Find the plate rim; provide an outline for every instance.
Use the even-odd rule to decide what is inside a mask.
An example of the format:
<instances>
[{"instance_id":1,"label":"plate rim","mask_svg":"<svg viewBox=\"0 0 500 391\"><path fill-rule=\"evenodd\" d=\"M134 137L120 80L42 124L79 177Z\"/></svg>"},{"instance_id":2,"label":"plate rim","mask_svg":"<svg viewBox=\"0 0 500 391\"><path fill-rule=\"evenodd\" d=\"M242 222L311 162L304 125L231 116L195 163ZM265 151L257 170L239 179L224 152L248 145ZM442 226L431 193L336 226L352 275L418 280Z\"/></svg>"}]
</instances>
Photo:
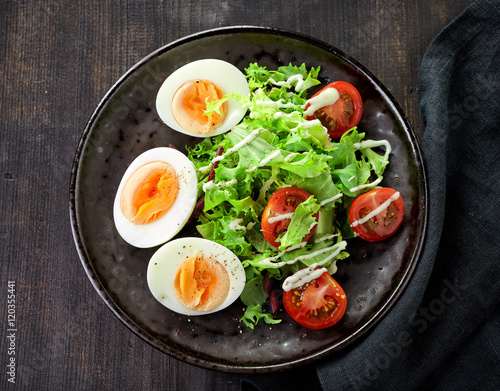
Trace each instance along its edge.
<instances>
[{"instance_id":1,"label":"plate rim","mask_svg":"<svg viewBox=\"0 0 500 391\"><path fill-rule=\"evenodd\" d=\"M233 373L269 373L294 368L315 362L321 359L339 352L359 339L380 322L401 296L406 288L420 260L426 238L428 219L428 185L426 169L417 138L402 108L389 91L370 71L352 57L336 47L322 40L302 33L280 28L248 25L236 25L207 29L182 37L164 45L145 56L128 69L107 91L94 110L87 122L78 142L72 163L69 191L69 206L71 229L77 252L83 267L94 288L111 312L137 336L161 352L186 363L207 369ZM372 315L370 319L343 341L333 346L325 348L306 357L282 363L256 366L234 365L227 365L185 355L182 351L159 342L147 332L139 327L130 316L121 309L106 290L86 253L84 241L79 231L76 201L76 190L81 157L92 128L102 109L117 89L137 70L153 58L180 45L217 34L254 33L276 35L299 40L329 52L348 62L369 79L388 97L387 102L399 116L402 122L404 131L410 142L418 170L420 182L421 221L419 229L420 235L409 266L402 275L398 284L379 310Z\"/></svg>"}]
</instances>

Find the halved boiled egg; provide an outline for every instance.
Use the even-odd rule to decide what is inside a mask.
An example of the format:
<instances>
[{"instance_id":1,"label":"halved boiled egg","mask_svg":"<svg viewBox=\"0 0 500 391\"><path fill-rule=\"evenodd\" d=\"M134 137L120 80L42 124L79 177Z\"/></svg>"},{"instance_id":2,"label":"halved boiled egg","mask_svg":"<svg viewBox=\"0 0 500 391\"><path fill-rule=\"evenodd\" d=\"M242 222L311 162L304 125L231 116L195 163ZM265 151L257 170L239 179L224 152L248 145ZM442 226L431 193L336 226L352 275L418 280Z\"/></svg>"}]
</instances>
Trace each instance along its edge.
<instances>
[{"instance_id":1,"label":"halved boiled egg","mask_svg":"<svg viewBox=\"0 0 500 391\"><path fill-rule=\"evenodd\" d=\"M203 238L187 237L173 240L165 244L156 251L150 260L147 271L147 279L150 290L155 298L164 306L177 313L188 315L202 315L217 312L229 306L241 295L246 281L244 268L235 254L225 247L215 242Z\"/></svg>"},{"instance_id":2,"label":"halved boiled egg","mask_svg":"<svg viewBox=\"0 0 500 391\"><path fill-rule=\"evenodd\" d=\"M173 129L182 133L197 137L208 137L217 135L228 131L240 122L246 113L246 109L235 99L230 99L221 106L218 111L205 116L206 101L215 101L220 99L225 95L235 93L245 96L249 96L249 86L243 73L235 66L225 61L216 59L204 59L189 63L176 70L164 81L157 94L156 106L158 114L164 123Z\"/></svg>"},{"instance_id":3,"label":"halved boiled egg","mask_svg":"<svg viewBox=\"0 0 500 391\"><path fill-rule=\"evenodd\" d=\"M162 147L149 150L141 154L132 162L123 175L115 197L113 209L115 225L120 236L131 245L142 248L153 247L168 241L182 229L191 215L197 201L197 179L195 167L189 159L181 152L173 148Z\"/></svg>"}]
</instances>

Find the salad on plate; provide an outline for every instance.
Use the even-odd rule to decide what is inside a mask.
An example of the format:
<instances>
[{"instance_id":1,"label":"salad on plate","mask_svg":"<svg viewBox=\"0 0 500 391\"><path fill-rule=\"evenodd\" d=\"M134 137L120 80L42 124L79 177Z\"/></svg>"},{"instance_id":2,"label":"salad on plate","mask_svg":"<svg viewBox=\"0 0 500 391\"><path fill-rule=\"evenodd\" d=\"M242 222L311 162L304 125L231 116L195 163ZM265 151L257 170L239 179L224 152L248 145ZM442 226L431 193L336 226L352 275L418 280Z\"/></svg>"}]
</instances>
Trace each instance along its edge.
<instances>
[{"instance_id":1,"label":"salad on plate","mask_svg":"<svg viewBox=\"0 0 500 391\"><path fill-rule=\"evenodd\" d=\"M315 328L336 323L345 309L345 294L330 275L335 273L338 261L348 257L347 240L356 234L350 226L348 211L352 201L380 183L391 152L389 142L368 140L355 127L361 117L362 101L355 87L346 82L332 83L308 100L307 93L310 88L319 84L318 78L319 69L307 70L305 66L284 66L275 71L270 71L253 63L246 70L251 93L249 98L235 96L248 111L242 122L225 135L205 139L188 153L199 172L199 193L204 199L203 211L198 215L198 230L203 237L222 244L237 254L246 269L247 283L240 298L247 307L242 321L251 327L261 319L268 323L276 322L271 313L261 311L266 300L276 301L273 288L279 280L283 286L285 307L292 317L304 317L307 326ZM321 287L288 289L293 285L287 276L302 269L319 267L325 276L315 283ZM336 90L341 107L323 106L316 110L307 110L314 106L314 100L323 93ZM314 304L307 296L301 299L310 315L300 315L293 293L302 291L323 298ZM338 303L326 300L325 295L334 297L338 290L342 292ZM388 232L400 221L379 224ZM388 189L389 194L380 204L396 193ZM384 154L374 150L380 146L385 148ZM372 238L377 236L377 229L371 229ZM402 219L403 213L400 205L397 215ZM212 168L216 176L211 180L209 173ZM215 110L219 102L208 106ZM353 212L350 219L357 220ZM336 121L337 126L327 126ZM319 315L311 315L317 309Z\"/></svg>"},{"instance_id":2,"label":"salad on plate","mask_svg":"<svg viewBox=\"0 0 500 391\"><path fill-rule=\"evenodd\" d=\"M349 239L357 236L368 241L382 240L394 234L402 223L404 212L403 199L398 191L380 186L391 152L391 144L386 140L371 140L357 126L362 116L363 100L356 87L345 81L332 82L312 95L311 89L320 85L318 68L307 69L305 65L285 65L273 71L252 62L245 70L243 86L236 91L222 93L209 75L201 75L187 87L159 93L157 107L160 116L170 115L175 107L161 98L167 93L175 102L176 110L186 110L197 121L205 122L196 136L201 140L187 151L188 162L182 168L195 186L187 208L179 207L182 222L159 242L171 240L188 221L196 220L197 231L205 240L216 243L226 249L241 262L234 268L244 267L236 284L232 278L236 269L226 268L229 276L225 295L242 301L246 308L240 320L250 328L261 322L272 324L281 322L274 315L282 306L293 319L305 327L316 329L330 327L340 321L346 309L348 297L333 276L342 260L349 256ZM167 295L162 288L154 288L156 298L170 309L169 299L176 295L194 306L203 305L211 288L220 277L207 266L200 266L203 258L218 258L215 253L200 255L195 249L196 255L185 262L181 261L170 271L172 288ZM148 270L148 282L158 279L157 268L166 263L157 254L151 260ZM223 131L218 131L228 115L233 122ZM203 73L213 65L205 61L198 72ZM149 187L148 200L156 198L158 193ZM174 208L177 202L169 189L162 193L168 193ZM164 178L164 174L153 173L148 180L150 184L156 176ZM168 219L169 211L162 210L160 219ZM232 110L236 105L239 116L235 121ZM163 249L164 259L170 258L170 253ZM221 300L223 309L232 302ZM176 98L175 93L182 90L184 95ZM153 221L159 213L153 208ZM185 116L176 123L187 123ZM208 312L219 310L216 306ZM189 311L182 313L199 315Z\"/></svg>"}]
</instances>

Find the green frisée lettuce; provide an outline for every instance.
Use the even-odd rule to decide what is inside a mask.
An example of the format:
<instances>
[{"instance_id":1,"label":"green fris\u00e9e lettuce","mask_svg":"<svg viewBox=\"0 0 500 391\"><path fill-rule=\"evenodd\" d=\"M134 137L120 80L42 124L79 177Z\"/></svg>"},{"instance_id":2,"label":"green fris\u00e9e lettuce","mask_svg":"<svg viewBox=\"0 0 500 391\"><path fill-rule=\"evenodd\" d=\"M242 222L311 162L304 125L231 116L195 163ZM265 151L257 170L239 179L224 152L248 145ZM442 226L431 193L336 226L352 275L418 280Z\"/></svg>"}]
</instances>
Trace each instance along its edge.
<instances>
[{"instance_id":1,"label":"green fris\u00e9e lettuce","mask_svg":"<svg viewBox=\"0 0 500 391\"><path fill-rule=\"evenodd\" d=\"M246 70L251 93L249 97L231 94L219 101L207 103L207 111L218 110L223 101L236 98L248 111L241 123L225 134L205 139L188 150L189 157L197 169L199 182L198 196L204 196L204 209L198 217L197 229L203 237L218 242L233 251L240 259L245 267L247 283L240 298L247 308L241 320L252 329L260 320L272 324L279 322L266 309L267 296L262 287L266 274L278 280L283 280L289 274L309 265L318 264L335 273L337 262L348 257L346 238L354 236L347 222L346 211L355 196L380 182L391 150L378 151L379 144L364 142L364 134L353 128L342 136L338 142L333 142L319 120L305 120L304 107L309 89L319 84L319 68L306 69L305 65L297 66L290 65L271 70L253 63ZM296 186L309 192L312 196L297 207L291 219L289 227L277 240L281 245L278 249L270 245L262 236L260 219L271 195L277 190L287 186ZM314 225L316 230L311 240L305 244L302 240ZM214 167L215 178L209 181L209 172ZM222 156L216 156L220 146L223 150Z\"/></svg>"},{"instance_id":2,"label":"green fris\u00e9e lettuce","mask_svg":"<svg viewBox=\"0 0 500 391\"><path fill-rule=\"evenodd\" d=\"M276 240L280 242L279 250L284 250L296 244L301 243L302 239L306 236L317 223L314 214L319 211L320 205L316 203L314 196L311 196L305 201L299 204L294 212L287 230Z\"/></svg>"}]
</instances>

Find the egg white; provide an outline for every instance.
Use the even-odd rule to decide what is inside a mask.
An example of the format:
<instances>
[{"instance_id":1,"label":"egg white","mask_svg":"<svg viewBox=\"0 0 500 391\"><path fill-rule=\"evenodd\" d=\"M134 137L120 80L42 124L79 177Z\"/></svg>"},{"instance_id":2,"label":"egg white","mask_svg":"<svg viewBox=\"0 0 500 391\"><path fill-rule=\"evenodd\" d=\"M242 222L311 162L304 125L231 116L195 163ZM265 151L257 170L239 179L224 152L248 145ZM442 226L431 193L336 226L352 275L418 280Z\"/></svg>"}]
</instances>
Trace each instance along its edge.
<instances>
[{"instance_id":1,"label":"egg white","mask_svg":"<svg viewBox=\"0 0 500 391\"><path fill-rule=\"evenodd\" d=\"M235 99L231 99L227 101L227 114L225 119L222 124L209 134L198 134L187 131L178 124L173 115L171 106L173 97L176 92L185 82L196 79L204 79L210 81L220 88L224 94L237 93L244 96L249 96L250 91L245 75L235 66L225 61L216 59L202 59L186 64L169 75L160 88L157 95L156 106L158 114L164 123L173 129L181 133L196 137L209 137L224 133L228 131L240 122L246 113L246 109Z\"/></svg>"},{"instance_id":2,"label":"egg white","mask_svg":"<svg viewBox=\"0 0 500 391\"><path fill-rule=\"evenodd\" d=\"M238 257L231 251L225 247L215 242L206 239L193 237L186 237L173 240L165 244L156 251L149 261L147 272L147 281L151 292L156 299L163 305L173 311L181 314L190 315L203 315L213 313L221 310L227 307L240 297L246 282L245 271ZM175 293L174 280L178 270L181 265L186 259L196 254L200 254L206 257L210 257L221 263L227 270L230 280L230 291L224 303L220 306L210 311L201 311L191 310L186 307L180 302Z\"/></svg>"},{"instance_id":3,"label":"egg white","mask_svg":"<svg viewBox=\"0 0 500 391\"><path fill-rule=\"evenodd\" d=\"M121 237L130 244L136 247L143 248L153 247L164 243L177 234L184 226L193 212L197 199L197 179L195 167L185 155L176 149L164 147L159 147L147 151L138 156L130 165L124 173L115 197L113 209L114 220L116 228ZM129 221L122 212L120 205L121 194L130 176L140 167L152 161L164 161L171 165L176 172L179 184L179 190L175 201L170 209L160 218L148 224L135 224Z\"/></svg>"}]
</instances>

